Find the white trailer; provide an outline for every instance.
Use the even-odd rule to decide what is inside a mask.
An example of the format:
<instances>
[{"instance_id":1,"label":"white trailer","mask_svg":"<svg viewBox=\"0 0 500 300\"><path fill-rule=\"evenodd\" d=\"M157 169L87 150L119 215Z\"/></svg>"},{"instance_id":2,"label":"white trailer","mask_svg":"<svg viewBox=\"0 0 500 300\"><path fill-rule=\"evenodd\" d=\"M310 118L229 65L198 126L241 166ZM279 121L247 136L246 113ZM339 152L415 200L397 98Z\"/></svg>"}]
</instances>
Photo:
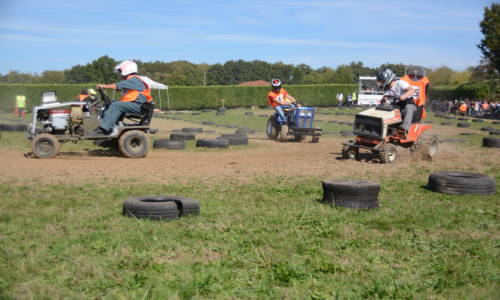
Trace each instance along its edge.
<instances>
[{"instance_id":1,"label":"white trailer","mask_svg":"<svg viewBox=\"0 0 500 300\"><path fill-rule=\"evenodd\" d=\"M371 105L371 106L380 104L380 100L382 99L384 93L379 88L377 84L376 77L366 76L359 76L359 83L358 98L357 100L359 105Z\"/></svg>"}]
</instances>

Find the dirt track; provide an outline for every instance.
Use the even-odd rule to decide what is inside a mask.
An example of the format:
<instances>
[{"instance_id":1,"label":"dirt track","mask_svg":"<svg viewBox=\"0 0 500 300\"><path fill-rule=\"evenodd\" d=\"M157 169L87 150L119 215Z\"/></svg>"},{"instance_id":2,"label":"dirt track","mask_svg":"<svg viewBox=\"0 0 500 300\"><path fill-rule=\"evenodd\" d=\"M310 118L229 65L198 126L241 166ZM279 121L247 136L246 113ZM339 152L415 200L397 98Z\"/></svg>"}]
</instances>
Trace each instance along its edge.
<instances>
[{"instance_id":1,"label":"dirt track","mask_svg":"<svg viewBox=\"0 0 500 300\"><path fill-rule=\"evenodd\" d=\"M500 157L496 149L482 149L478 147L458 147L452 144L440 144L439 154L432 163L415 159L407 149L398 149L399 158L395 164L385 165L374 162L340 160L341 142L348 138L322 138L319 144L305 143L280 143L268 140L262 134L251 136L250 143L254 147L221 150L197 151L173 151L152 149L146 159L130 159L113 156L107 156L95 151L64 152L64 145L61 152L55 159L43 160L24 157L27 151L11 150L0 150L0 176L3 180L16 181L34 180L44 182L76 182L80 180L113 180L126 181L135 178L165 183L174 182L183 182L192 180L208 182L224 179L246 182L256 177L273 176L299 177L304 176L318 176L326 178L339 177L376 178L380 175L409 176L406 174L422 174L422 168L429 170L453 169L481 171L490 166L500 164Z\"/></svg>"}]
</instances>

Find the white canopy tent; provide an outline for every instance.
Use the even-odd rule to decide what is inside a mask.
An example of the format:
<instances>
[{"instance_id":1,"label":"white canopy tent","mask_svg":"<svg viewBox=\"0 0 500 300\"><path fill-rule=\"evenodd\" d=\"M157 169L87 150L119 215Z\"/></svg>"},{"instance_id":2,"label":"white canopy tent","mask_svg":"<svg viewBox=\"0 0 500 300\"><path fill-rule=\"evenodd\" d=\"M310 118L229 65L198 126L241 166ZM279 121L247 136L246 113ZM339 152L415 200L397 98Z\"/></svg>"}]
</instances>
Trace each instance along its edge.
<instances>
[{"instance_id":1,"label":"white canopy tent","mask_svg":"<svg viewBox=\"0 0 500 300\"><path fill-rule=\"evenodd\" d=\"M167 92L167 110L170 110L170 103L169 99L168 86L164 84L155 81L146 76L140 76L149 86L152 89L158 90L159 109L161 110L162 108L161 94L161 90L166 90ZM113 91L113 99L115 96L115 91Z\"/></svg>"}]
</instances>

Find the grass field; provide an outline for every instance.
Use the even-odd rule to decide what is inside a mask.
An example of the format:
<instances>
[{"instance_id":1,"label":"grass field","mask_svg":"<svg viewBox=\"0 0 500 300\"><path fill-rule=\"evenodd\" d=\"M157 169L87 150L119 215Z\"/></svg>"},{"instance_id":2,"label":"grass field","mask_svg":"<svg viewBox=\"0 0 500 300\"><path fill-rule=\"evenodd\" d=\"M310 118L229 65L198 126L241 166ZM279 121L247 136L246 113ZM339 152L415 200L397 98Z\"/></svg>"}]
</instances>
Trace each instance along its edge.
<instances>
[{"instance_id":1,"label":"grass field","mask_svg":"<svg viewBox=\"0 0 500 300\"><path fill-rule=\"evenodd\" d=\"M327 178L316 176L302 178L282 176L274 177L263 176L246 183L228 179L207 183L194 179L186 183L153 184L143 180L65 182L54 184L42 181L0 180L0 299L339 299L498 299L500 295L499 235L500 205L500 192L490 196L451 196L432 192L424 188L430 169L412 164L413 180L383 176L375 178L369 171L359 179L377 180L382 186L379 198L381 208L367 211L336 208L319 202L322 197L321 181ZM167 222L132 219L121 214L123 201L130 197L157 194L191 197L201 201L201 215ZM211 116L217 123L249 127L263 131L264 116L243 116L244 110L229 110L226 116ZM0 150L27 148L23 133L1 133ZM206 115L196 116L186 113L175 116L187 121L211 120ZM500 165L489 165L484 172L500 181ZM348 130L349 126L325 122L320 125L329 131ZM459 136L468 141L459 147L477 147L478 136ZM76 150L94 146L90 144L68 144L64 146ZM345 118L349 117L319 114L319 118ZM186 151L196 151L192 145ZM473 124L474 128L487 125Z\"/></svg>"}]
</instances>

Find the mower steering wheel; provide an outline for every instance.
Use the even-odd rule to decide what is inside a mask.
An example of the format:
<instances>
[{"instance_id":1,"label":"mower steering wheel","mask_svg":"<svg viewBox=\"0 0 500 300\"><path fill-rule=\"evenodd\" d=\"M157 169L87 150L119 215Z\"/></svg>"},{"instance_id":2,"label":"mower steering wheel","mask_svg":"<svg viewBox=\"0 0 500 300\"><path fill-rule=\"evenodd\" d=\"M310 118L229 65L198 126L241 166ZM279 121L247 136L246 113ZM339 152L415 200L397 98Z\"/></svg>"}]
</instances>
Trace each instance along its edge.
<instances>
[{"instance_id":1,"label":"mower steering wheel","mask_svg":"<svg viewBox=\"0 0 500 300\"><path fill-rule=\"evenodd\" d=\"M391 103L395 103L401 99L399 98L394 96L388 95L387 95L383 97L386 97L384 98L390 101Z\"/></svg>"},{"instance_id":2,"label":"mower steering wheel","mask_svg":"<svg viewBox=\"0 0 500 300\"><path fill-rule=\"evenodd\" d=\"M111 101L109 97L104 90L104 89L99 87L98 90L100 94L101 98L101 101L104 101L104 103L107 107L108 106L111 104Z\"/></svg>"}]
</instances>

